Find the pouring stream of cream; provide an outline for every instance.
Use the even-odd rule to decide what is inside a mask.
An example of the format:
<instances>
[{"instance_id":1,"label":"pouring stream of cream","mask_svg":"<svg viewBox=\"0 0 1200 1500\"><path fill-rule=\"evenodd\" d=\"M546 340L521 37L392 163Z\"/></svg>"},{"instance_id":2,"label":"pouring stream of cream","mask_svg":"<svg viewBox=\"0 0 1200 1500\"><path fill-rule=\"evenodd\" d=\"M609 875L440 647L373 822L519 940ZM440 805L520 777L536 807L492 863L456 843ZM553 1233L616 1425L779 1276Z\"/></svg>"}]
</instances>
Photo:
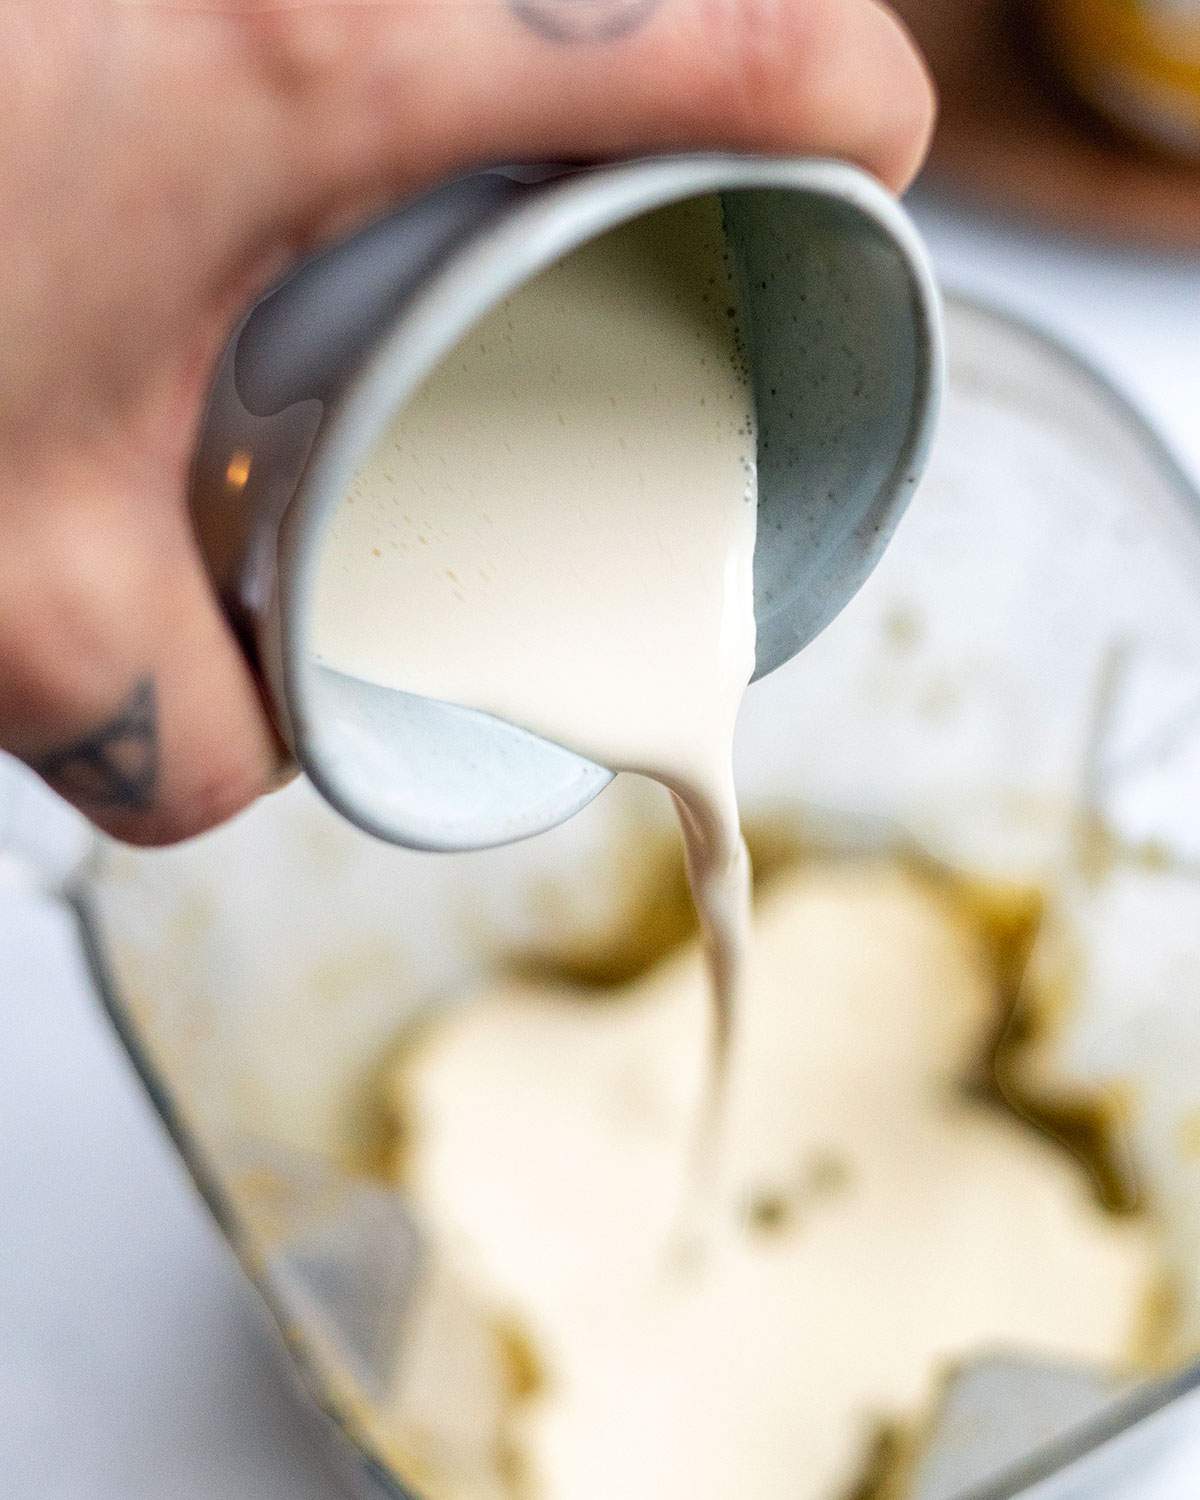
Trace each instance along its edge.
<instances>
[{"instance_id":1,"label":"pouring stream of cream","mask_svg":"<svg viewBox=\"0 0 1200 1500\"><path fill-rule=\"evenodd\" d=\"M332 523L318 578L312 647L321 664L372 683L488 711L613 769L654 777L673 793L687 849L689 876L703 931L713 993L714 1083L699 1145L705 1155L713 1144L749 931L750 875L733 784L732 747L738 707L755 665L753 565L757 512L755 415L717 197L670 206L611 231L549 268L502 303L462 341L394 420L353 482Z\"/></svg>"}]
</instances>

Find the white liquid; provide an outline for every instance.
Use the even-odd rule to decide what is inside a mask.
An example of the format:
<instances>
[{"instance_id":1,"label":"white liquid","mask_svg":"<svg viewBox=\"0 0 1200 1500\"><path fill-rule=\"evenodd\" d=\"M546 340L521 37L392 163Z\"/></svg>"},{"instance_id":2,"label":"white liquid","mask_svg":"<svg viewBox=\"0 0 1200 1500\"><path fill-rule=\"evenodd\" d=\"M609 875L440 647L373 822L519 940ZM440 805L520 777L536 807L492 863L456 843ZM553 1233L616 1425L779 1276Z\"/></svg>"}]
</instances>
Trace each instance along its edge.
<instances>
[{"instance_id":1,"label":"white liquid","mask_svg":"<svg viewBox=\"0 0 1200 1500\"><path fill-rule=\"evenodd\" d=\"M749 918L749 870L739 826L731 762L736 713L754 666L753 559L756 526L755 429L751 391L738 344L718 200L706 197L663 210L610 233L549 269L495 310L447 359L397 418L357 477L332 525L318 581L313 646L322 664L371 682L491 712L612 768L643 773L665 784L676 798L714 982L718 1059L726 1054Z\"/></svg>"}]
</instances>

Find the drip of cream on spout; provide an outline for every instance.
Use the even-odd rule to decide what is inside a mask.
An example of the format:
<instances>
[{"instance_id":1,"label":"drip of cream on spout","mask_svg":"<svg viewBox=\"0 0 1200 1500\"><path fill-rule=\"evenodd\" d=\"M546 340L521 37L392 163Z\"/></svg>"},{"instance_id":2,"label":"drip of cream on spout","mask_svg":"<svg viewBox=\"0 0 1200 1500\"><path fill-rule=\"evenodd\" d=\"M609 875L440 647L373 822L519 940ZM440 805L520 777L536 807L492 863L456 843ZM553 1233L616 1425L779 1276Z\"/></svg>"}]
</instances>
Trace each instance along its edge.
<instances>
[{"instance_id":1,"label":"drip of cream on spout","mask_svg":"<svg viewBox=\"0 0 1200 1500\"><path fill-rule=\"evenodd\" d=\"M454 349L384 433L333 519L319 573L312 642L321 664L370 682L488 711L610 767L651 776L669 788L677 804L710 967L718 1069L700 1149L710 1146L749 928L749 866L740 831L732 771L732 746L738 706L754 667L753 560L757 514L755 419L717 197L670 206L611 231L552 266L501 304Z\"/></svg>"}]
</instances>

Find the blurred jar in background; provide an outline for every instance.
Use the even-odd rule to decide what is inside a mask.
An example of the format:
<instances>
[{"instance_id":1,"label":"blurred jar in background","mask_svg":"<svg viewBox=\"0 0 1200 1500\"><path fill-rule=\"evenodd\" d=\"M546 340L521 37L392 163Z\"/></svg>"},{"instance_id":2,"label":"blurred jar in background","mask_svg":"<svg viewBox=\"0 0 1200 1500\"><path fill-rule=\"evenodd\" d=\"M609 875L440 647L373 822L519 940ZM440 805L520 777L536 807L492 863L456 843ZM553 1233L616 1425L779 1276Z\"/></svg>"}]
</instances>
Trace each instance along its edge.
<instances>
[{"instance_id":1,"label":"blurred jar in background","mask_svg":"<svg viewBox=\"0 0 1200 1500\"><path fill-rule=\"evenodd\" d=\"M1163 149L1200 158L1200 0L1038 0L1039 28L1056 67L1080 96L1119 128Z\"/></svg>"}]
</instances>

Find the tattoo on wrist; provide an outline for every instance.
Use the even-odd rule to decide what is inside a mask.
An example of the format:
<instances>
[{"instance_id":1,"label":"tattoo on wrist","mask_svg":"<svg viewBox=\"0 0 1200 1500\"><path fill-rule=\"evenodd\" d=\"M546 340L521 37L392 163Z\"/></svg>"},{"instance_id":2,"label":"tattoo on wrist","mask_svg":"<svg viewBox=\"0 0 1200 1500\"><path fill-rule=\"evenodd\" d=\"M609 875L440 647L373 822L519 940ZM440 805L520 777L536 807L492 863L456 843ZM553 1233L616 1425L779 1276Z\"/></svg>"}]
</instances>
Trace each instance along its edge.
<instances>
[{"instance_id":1,"label":"tattoo on wrist","mask_svg":"<svg viewBox=\"0 0 1200 1500\"><path fill-rule=\"evenodd\" d=\"M159 751L157 704L154 680L148 676L139 681L124 706L113 718L67 745L35 759L32 767L62 795L83 809L119 809L145 812L154 806L159 772Z\"/></svg>"},{"instance_id":2,"label":"tattoo on wrist","mask_svg":"<svg viewBox=\"0 0 1200 1500\"><path fill-rule=\"evenodd\" d=\"M657 9L660 0L509 0L511 11L530 28L549 40L562 43L612 40L633 32Z\"/></svg>"}]
</instances>

